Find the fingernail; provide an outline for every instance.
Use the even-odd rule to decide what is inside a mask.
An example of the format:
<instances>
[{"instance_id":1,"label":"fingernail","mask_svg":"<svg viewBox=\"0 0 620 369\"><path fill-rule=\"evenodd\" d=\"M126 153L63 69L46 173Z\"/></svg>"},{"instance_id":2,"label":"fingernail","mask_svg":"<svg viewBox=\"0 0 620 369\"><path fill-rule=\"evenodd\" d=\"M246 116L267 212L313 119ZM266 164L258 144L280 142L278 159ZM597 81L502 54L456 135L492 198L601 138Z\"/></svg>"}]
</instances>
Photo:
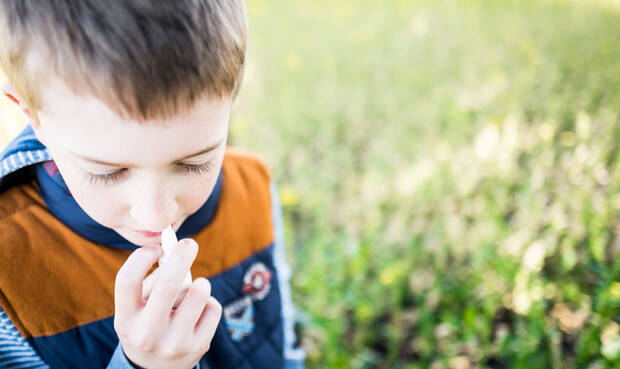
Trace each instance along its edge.
<instances>
[{"instance_id":1,"label":"fingernail","mask_svg":"<svg viewBox=\"0 0 620 369\"><path fill-rule=\"evenodd\" d=\"M189 238L185 238L180 241L181 242L183 247L189 246L192 245L192 244L197 246L197 244L193 239Z\"/></svg>"}]
</instances>

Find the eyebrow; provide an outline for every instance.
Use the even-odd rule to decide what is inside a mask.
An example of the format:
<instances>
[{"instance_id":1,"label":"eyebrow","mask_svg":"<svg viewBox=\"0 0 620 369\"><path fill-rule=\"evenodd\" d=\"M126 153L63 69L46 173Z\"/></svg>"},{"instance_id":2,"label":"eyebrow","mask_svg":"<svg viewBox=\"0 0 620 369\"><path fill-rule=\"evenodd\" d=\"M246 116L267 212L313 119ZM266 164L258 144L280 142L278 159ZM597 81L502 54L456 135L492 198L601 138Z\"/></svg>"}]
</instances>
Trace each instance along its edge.
<instances>
[{"instance_id":1,"label":"eyebrow","mask_svg":"<svg viewBox=\"0 0 620 369\"><path fill-rule=\"evenodd\" d=\"M112 163L80 155L70 152L72 154L83 160L94 163L107 166L124 167L135 167L131 164L121 163ZM214 150L221 145L224 140L222 140L217 143L209 146L197 152L190 154L179 159L172 161L176 163L186 159L205 154Z\"/></svg>"}]
</instances>

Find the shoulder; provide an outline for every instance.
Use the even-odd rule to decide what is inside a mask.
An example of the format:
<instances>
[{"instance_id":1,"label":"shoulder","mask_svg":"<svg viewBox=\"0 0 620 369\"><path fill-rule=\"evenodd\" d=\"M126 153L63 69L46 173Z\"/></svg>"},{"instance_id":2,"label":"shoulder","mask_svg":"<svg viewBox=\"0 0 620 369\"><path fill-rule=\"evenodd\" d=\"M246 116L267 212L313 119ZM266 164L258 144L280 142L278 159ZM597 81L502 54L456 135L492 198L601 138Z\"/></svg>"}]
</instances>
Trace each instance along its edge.
<instances>
[{"instance_id":1,"label":"shoulder","mask_svg":"<svg viewBox=\"0 0 620 369\"><path fill-rule=\"evenodd\" d=\"M44 203L39 194L37 182L33 182L12 187L5 191L0 193L0 260L0 267L3 271L0 275L4 276L7 268L13 268L13 263L9 261L16 257L23 257L28 251L27 243L32 239L33 235L39 235L46 226L49 220L46 214Z\"/></svg>"},{"instance_id":2,"label":"shoulder","mask_svg":"<svg viewBox=\"0 0 620 369\"><path fill-rule=\"evenodd\" d=\"M5 223L10 219L21 216L43 206L43 201L40 196L36 180L32 180L32 181L14 186L0 192L0 225Z\"/></svg>"},{"instance_id":3,"label":"shoulder","mask_svg":"<svg viewBox=\"0 0 620 369\"><path fill-rule=\"evenodd\" d=\"M256 155L246 150L232 147L228 147L225 154L223 164L224 171L243 176L246 181L255 182L259 181L269 183L271 180L271 176L268 167L263 160Z\"/></svg>"},{"instance_id":4,"label":"shoulder","mask_svg":"<svg viewBox=\"0 0 620 369\"><path fill-rule=\"evenodd\" d=\"M22 287L18 282L24 276L24 265L39 257L33 251L31 242L34 237L45 237L40 235L46 222L44 211L36 182L14 186L0 193L0 309L4 309L7 315L13 319L14 323L22 334L26 335L26 330L17 317L18 315L14 310L16 302L10 297L15 290Z\"/></svg>"},{"instance_id":5,"label":"shoulder","mask_svg":"<svg viewBox=\"0 0 620 369\"><path fill-rule=\"evenodd\" d=\"M224 170L235 170L245 172L254 172L254 174L264 180L269 180L271 176L269 169L263 160L257 155L247 150L234 147L227 147L224 157Z\"/></svg>"},{"instance_id":6,"label":"shoulder","mask_svg":"<svg viewBox=\"0 0 620 369\"><path fill-rule=\"evenodd\" d=\"M222 190L218 212L225 213L227 208L235 219L239 220L243 217L247 216L249 221L260 218L271 219L271 180L269 171L267 165L254 154L247 151L235 148L227 148L222 167ZM221 205L229 203L230 207ZM241 213L238 210L243 209ZM243 216L239 215L243 212Z\"/></svg>"}]
</instances>

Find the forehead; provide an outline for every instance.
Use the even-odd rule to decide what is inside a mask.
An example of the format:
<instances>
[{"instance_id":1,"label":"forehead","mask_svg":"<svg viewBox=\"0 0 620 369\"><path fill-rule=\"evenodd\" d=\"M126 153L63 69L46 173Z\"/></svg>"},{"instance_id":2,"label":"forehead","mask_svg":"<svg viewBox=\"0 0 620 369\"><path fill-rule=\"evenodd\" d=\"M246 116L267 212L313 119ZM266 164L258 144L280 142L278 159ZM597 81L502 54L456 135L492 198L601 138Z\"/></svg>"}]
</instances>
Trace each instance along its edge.
<instances>
[{"instance_id":1,"label":"forehead","mask_svg":"<svg viewBox=\"0 0 620 369\"><path fill-rule=\"evenodd\" d=\"M148 165L187 155L219 142L226 137L232 98L214 99L206 97L198 100L194 106L171 118L140 121L121 116L101 101L89 94L77 95L62 83L49 84L40 91L45 106L38 114L41 126L49 143L68 151L104 161L130 162L139 165Z\"/></svg>"}]
</instances>

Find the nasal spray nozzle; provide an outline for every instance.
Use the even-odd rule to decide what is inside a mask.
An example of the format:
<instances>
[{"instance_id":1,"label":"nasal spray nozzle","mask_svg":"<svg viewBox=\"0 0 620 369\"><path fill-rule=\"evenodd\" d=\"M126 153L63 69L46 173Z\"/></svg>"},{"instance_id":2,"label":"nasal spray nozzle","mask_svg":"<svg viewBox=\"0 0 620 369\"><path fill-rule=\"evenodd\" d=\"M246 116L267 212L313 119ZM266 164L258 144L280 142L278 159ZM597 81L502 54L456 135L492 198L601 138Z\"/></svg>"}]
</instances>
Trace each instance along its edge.
<instances>
[{"instance_id":1,"label":"nasal spray nozzle","mask_svg":"<svg viewBox=\"0 0 620 369\"><path fill-rule=\"evenodd\" d=\"M178 242L175 232L172 229L171 224L162 232L161 239L161 244L163 251L163 256L160 258L159 263L160 266L167 262L171 255L173 250L176 246ZM183 283L183 289L188 288L192 283L192 278L191 273L189 270Z\"/></svg>"}]
</instances>

